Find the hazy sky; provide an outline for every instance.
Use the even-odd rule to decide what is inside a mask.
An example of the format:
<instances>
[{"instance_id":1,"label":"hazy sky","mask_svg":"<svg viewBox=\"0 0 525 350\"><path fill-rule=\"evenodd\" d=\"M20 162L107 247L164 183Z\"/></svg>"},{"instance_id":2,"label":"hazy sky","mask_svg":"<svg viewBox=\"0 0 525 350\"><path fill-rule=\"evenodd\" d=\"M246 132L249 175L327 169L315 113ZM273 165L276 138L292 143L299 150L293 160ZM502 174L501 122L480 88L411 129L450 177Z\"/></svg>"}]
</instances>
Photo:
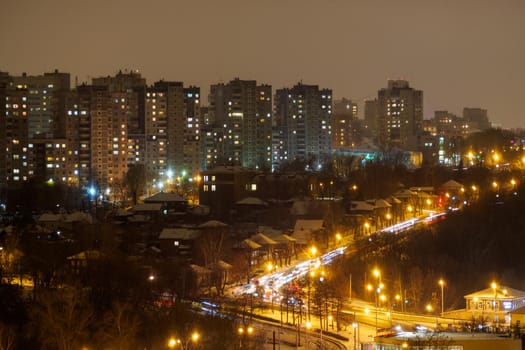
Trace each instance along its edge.
<instances>
[{"instance_id":1,"label":"hazy sky","mask_svg":"<svg viewBox=\"0 0 525 350\"><path fill-rule=\"evenodd\" d=\"M492 121L503 127L525 127L525 110L522 106L525 101L525 0L398 0L394 1L312 0L127 0L0 0L0 70L16 73L40 74L54 69L69 72L81 82L93 77L114 74L120 69L138 69L150 84L161 78L200 86L206 94L210 84L239 77L273 85L274 89L293 85L298 81L334 89L335 98L345 97L359 101L376 95L388 78L405 78L416 88L424 91L424 116L429 119L437 109L445 109L460 115L464 106L487 108Z\"/></svg>"}]
</instances>

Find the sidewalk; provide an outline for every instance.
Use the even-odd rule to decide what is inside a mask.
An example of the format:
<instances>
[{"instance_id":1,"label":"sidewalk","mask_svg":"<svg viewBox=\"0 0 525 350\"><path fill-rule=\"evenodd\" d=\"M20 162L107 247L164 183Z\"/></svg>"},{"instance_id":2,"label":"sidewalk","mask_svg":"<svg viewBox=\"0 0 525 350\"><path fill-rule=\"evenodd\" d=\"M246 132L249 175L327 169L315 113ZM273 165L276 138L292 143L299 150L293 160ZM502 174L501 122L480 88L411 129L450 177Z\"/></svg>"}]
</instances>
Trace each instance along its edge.
<instances>
[{"instance_id":1,"label":"sidewalk","mask_svg":"<svg viewBox=\"0 0 525 350\"><path fill-rule=\"evenodd\" d=\"M307 349L307 341L310 345L309 349L316 350L318 346L313 343L319 343L321 334L319 330L319 318L315 316L311 315L311 329L307 332L305 323L301 323L300 332L301 345L297 347L297 333L296 329L292 329L288 326L285 326L280 334L280 326L276 324L269 326L276 331L275 349ZM360 344L372 342L375 334L375 328L362 324L358 324L358 334L356 333L354 338L354 328L350 326L345 329L338 331L330 329L328 332L323 332L323 341L327 349L334 349L334 344L325 340L330 339L343 345L345 349L349 350L360 349ZM257 315L275 320L280 322L280 312L268 310L257 311ZM273 339L266 338L271 341L263 346L265 350L273 349ZM329 334L337 334L339 339L334 338ZM340 339L344 336L347 340Z\"/></svg>"}]
</instances>

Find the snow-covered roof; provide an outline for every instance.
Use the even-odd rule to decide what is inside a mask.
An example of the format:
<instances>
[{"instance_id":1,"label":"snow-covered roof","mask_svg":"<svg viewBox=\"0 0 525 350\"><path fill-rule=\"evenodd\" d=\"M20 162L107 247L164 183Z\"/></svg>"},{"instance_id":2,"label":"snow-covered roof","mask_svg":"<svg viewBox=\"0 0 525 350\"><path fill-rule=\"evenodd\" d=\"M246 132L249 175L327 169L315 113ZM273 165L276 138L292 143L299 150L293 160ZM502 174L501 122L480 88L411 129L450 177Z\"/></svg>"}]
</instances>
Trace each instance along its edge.
<instances>
[{"instance_id":1,"label":"snow-covered roof","mask_svg":"<svg viewBox=\"0 0 525 350\"><path fill-rule=\"evenodd\" d=\"M242 241L240 245L241 248L248 248L254 250L260 249L262 246L259 244L255 242L250 239L246 239Z\"/></svg>"},{"instance_id":2,"label":"snow-covered roof","mask_svg":"<svg viewBox=\"0 0 525 350\"><path fill-rule=\"evenodd\" d=\"M264 206L268 206L268 204L264 201L258 198L254 197L247 197L240 200L235 203L237 205L251 205Z\"/></svg>"},{"instance_id":3,"label":"snow-covered roof","mask_svg":"<svg viewBox=\"0 0 525 350\"><path fill-rule=\"evenodd\" d=\"M59 214L45 213L41 215L40 215L38 219L36 220L39 222L56 222L61 221L63 220L63 216Z\"/></svg>"},{"instance_id":4,"label":"snow-covered roof","mask_svg":"<svg viewBox=\"0 0 525 350\"><path fill-rule=\"evenodd\" d=\"M386 208L390 208L391 206L392 205L385 200L383 199L377 199L375 200L367 201L367 203L372 205L376 207L374 208L381 208L379 209Z\"/></svg>"},{"instance_id":5,"label":"snow-covered roof","mask_svg":"<svg viewBox=\"0 0 525 350\"><path fill-rule=\"evenodd\" d=\"M494 299L494 297L499 298L507 298L511 299L518 298L525 298L525 292L523 291L504 286L498 286L495 291L493 288L487 288L464 296L467 300L476 297L482 299Z\"/></svg>"},{"instance_id":6,"label":"snow-covered roof","mask_svg":"<svg viewBox=\"0 0 525 350\"><path fill-rule=\"evenodd\" d=\"M297 239L285 234L281 234L279 235L270 237L278 243L282 243L286 244L297 241Z\"/></svg>"},{"instance_id":7,"label":"snow-covered roof","mask_svg":"<svg viewBox=\"0 0 525 350\"><path fill-rule=\"evenodd\" d=\"M461 188L464 187L462 184L454 180L450 180L441 185L442 188L453 190L456 190Z\"/></svg>"},{"instance_id":8,"label":"snow-covered roof","mask_svg":"<svg viewBox=\"0 0 525 350\"><path fill-rule=\"evenodd\" d=\"M403 189L398 191L394 194L394 198L395 197L403 199L409 198L416 195L416 193L407 189Z\"/></svg>"},{"instance_id":9,"label":"snow-covered roof","mask_svg":"<svg viewBox=\"0 0 525 350\"><path fill-rule=\"evenodd\" d=\"M277 242L269 237L262 233L258 233L249 238L253 241L263 246L272 245L278 244L277 243Z\"/></svg>"},{"instance_id":10,"label":"snow-covered roof","mask_svg":"<svg viewBox=\"0 0 525 350\"><path fill-rule=\"evenodd\" d=\"M187 202L187 200L183 198L183 197L176 193L164 192L158 192L152 196L145 199L144 200L145 203L156 203L175 202Z\"/></svg>"},{"instance_id":11,"label":"snow-covered roof","mask_svg":"<svg viewBox=\"0 0 525 350\"><path fill-rule=\"evenodd\" d=\"M302 219L298 219L295 224L294 231L294 232L301 231L306 231L310 232L320 230L324 227L323 226L324 221L315 219L316 220Z\"/></svg>"},{"instance_id":12,"label":"snow-covered roof","mask_svg":"<svg viewBox=\"0 0 525 350\"><path fill-rule=\"evenodd\" d=\"M233 266L222 260L220 260L215 263L211 265L209 267L216 268L223 270L228 270L232 269Z\"/></svg>"},{"instance_id":13,"label":"snow-covered roof","mask_svg":"<svg viewBox=\"0 0 525 350\"><path fill-rule=\"evenodd\" d=\"M133 207L132 211L135 212L145 212L149 211L154 212L160 212L162 208L162 204L158 203L145 203L141 204L138 204Z\"/></svg>"},{"instance_id":14,"label":"snow-covered roof","mask_svg":"<svg viewBox=\"0 0 525 350\"><path fill-rule=\"evenodd\" d=\"M158 239L188 240L195 240L202 234L197 230L185 228L164 228L161 232Z\"/></svg>"},{"instance_id":15,"label":"snow-covered roof","mask_svg":"<svg viewBox=\"0 0 525 350\"><path fill-rule=\"evenodd\" d=\"M94 259L98 259L102 257L102 253L100 251L96 250L86 250L74 255L67 257L67 260L83 260Z\"/></svg>"},{"instance_id":16,"label":"snow-covered roof","mask_svg":"<svg viewBox=\"0 0 525 350\"><path fill-rule=\"evenodd\" d=\"M220 221L216 220L211 220L197 226L200 228L212 228L227 227L228 225Z\"/></svg>"},{"instance_id":17,"label":"snow-covered roof","mask_svg":"<svg viewBox=\"0 0 525 350\"><path fill-rule=\"evenodd\" d=\"M72 213L65 216L65 222L79 222L92 223L92 219L91 214L77 211Z\"/></svg>"},{"instance_id":18,"label":"snow-covered roof","mask_svg":"<svg viewBox=\"0 0 525 350\"><path fill-rule=\"evenodd\" d=\"M375 206L364 201L352 201L351 204L351 211L373 211L375 208Z\"/></svg>"},{"instance_id":19,"label":"snow-covered roof","mask_svg":"<svg viewBox=\"0 0 525 350\"><path fill-rule=\"evenodd\" d=\"M200 274L211 274L212 272L211 270L201 266L195 264L191 264L190 267L195 273Z\"/></svg>"}]
</instances>

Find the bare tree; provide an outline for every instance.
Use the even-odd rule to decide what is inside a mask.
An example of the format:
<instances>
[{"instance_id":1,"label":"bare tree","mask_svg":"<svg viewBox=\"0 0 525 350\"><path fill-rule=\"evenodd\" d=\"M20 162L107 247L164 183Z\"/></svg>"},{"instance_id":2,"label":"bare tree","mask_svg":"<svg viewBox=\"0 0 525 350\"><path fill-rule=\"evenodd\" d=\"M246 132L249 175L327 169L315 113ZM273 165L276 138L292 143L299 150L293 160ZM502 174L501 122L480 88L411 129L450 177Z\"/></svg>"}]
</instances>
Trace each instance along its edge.
<instances>
[{"instance_id":1,"label":"bare tree","mask_svg":"<svg viewBox=\"0 0 525 350\"><path fill-rule=\"evenodd\" d=\"M147 177L146 170L143 164L137 164L132 166L129 166L128 171L126 174L126 184L130 194L133 199L133 204L137 204L138 197L142 192L146 185Z\"/></svg>"},{"instance_id":2,"label":"bare tree","mask_svg":"<svg viewBox=\"0 0 525 350\"><path fill-rule=\"evenodd\" d=\"M38 322L39 336L43 349L48 347L59 350L69 350L78 349L85 345L88 341L88 328L93 320L94 313L90 303L86 299L80 289L67 289L69 290L53 291L44 291L39 294L39 307L36 311L35 322Z\"/></svg>"},{"instance_id":3,"label":"bare tree","mask_svg":"<svg viewBox=\"0 0 525 350\"><path fill-rule=\"evenodd\" d=\"M135 348L137 347L136 338L140 324L136 314L133 312L133 308L130 304L118 302L113 305L112 311L107 314L105 318L104 337L107 341L109 346L113 349L123 350Z\"/></svg>"},{"instance_id":4,"label":"bare tree","mask_svg":"<svg viewBox=\"0 0 525 350\"><path fill-rule=\"evenodd\" d=\"M416 311L419 306L419 299L422 294L423 278L423 274L420 268L416 266L410 269L409 274L409 279L407 285L408 286L407 290L409 295L409 299L411 300L414 307Z\"/></svg>"},{"instance_id":5,"label":"bare tree","mask_svg":"<svg viewBox=\"0 0 525 350\"><path fill-rule=\"evenodd\" d=\"M409 340L408 344L409 344L410 348L421 348L426 347L438 349L446 349L451 343L451 339L444 334L439 332L433 332L422 336L417 336L413 339Z\"/></svg>"},{"instance_id":6,"label":"bare tree","mask_svg":"<svg viewBox=\"0 0 525 350\"><path fill-rule=\"evenodd\" d=\"M199 239L198 245L202 254L204 266L209 266L218 262L222 257L224 240L228 229L227 225L217 221L215 222L211 221L200 226L202 234Z\"/></svg>"},{"instance_id":7,"label":"bare tree","mask_svg":"<svg viewBox=\"0 0 525 350\"><path fill-rule=\"evenodd\" d=\"M7 234L1 244L0 257L0 283L4 277L9 285L11 284L15 276L19 269L20 263L20 259L22 255L21 251L19 249L19 236L14 233Z\"/></svg>"},{"instance_id":8,"label":"bare tree","mask_svg":"<svg viewBox=\"0 0 525 350\"><path fill-rule=\"evenodd\" d=\"M2 322L0 322L0 350L10 350L15 348L16 332L16 330L14 326L9 325L5 324Z\"/></svg>"}]
</instances>

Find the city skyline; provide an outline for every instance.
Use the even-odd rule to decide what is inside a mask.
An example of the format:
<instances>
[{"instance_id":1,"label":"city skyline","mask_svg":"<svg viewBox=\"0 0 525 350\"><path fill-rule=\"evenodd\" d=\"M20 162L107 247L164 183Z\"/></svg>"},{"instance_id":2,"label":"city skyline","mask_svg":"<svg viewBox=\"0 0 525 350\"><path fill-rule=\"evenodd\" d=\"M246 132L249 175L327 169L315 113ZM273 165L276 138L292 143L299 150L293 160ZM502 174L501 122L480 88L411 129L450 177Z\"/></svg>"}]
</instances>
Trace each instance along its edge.
<instances>
[{"instance_id":1,"label":"city skyline","mask_svg":"<svg viewBox=\"0 0 525 350\"><path fill-rule=\"evenodd\" d=\"M112 75L121 69L138 69L149 84L160 79L181 81L204 88L203 95L207 95L209 86L218 82L227 82L235 77L254 80L277 88L290 87L299 81L333 89L335 99L346 97L360 104L359 118L363 118L363 101L367 98L374 98L378 88L383 87L387 79L408 79L412 86L425 92L423 106L425 120L431 118L435 110L446 110L460 116L463 107L480 107L488 110L491 121L504 128L524 127L519 101L525 90L521 82L525 77L525 73L520 64L525 53L521 39L525 33L525 26L522 22L525 6L521 1L487 2L462 1L434 4L406 1L396 3L360 1L356 2L302 3L296 1L249 4L237 1L210 2L198 1L188 3L157 1L152 4L91 2L87 4L66 2L58 0L39 3L7 3L2 5L0 43L8 49L0 60L0 70L16 75L26 72L32 75L58 70L71 73L72 81L87 82L96 77Z\"/></svg>"}]
</instances>

